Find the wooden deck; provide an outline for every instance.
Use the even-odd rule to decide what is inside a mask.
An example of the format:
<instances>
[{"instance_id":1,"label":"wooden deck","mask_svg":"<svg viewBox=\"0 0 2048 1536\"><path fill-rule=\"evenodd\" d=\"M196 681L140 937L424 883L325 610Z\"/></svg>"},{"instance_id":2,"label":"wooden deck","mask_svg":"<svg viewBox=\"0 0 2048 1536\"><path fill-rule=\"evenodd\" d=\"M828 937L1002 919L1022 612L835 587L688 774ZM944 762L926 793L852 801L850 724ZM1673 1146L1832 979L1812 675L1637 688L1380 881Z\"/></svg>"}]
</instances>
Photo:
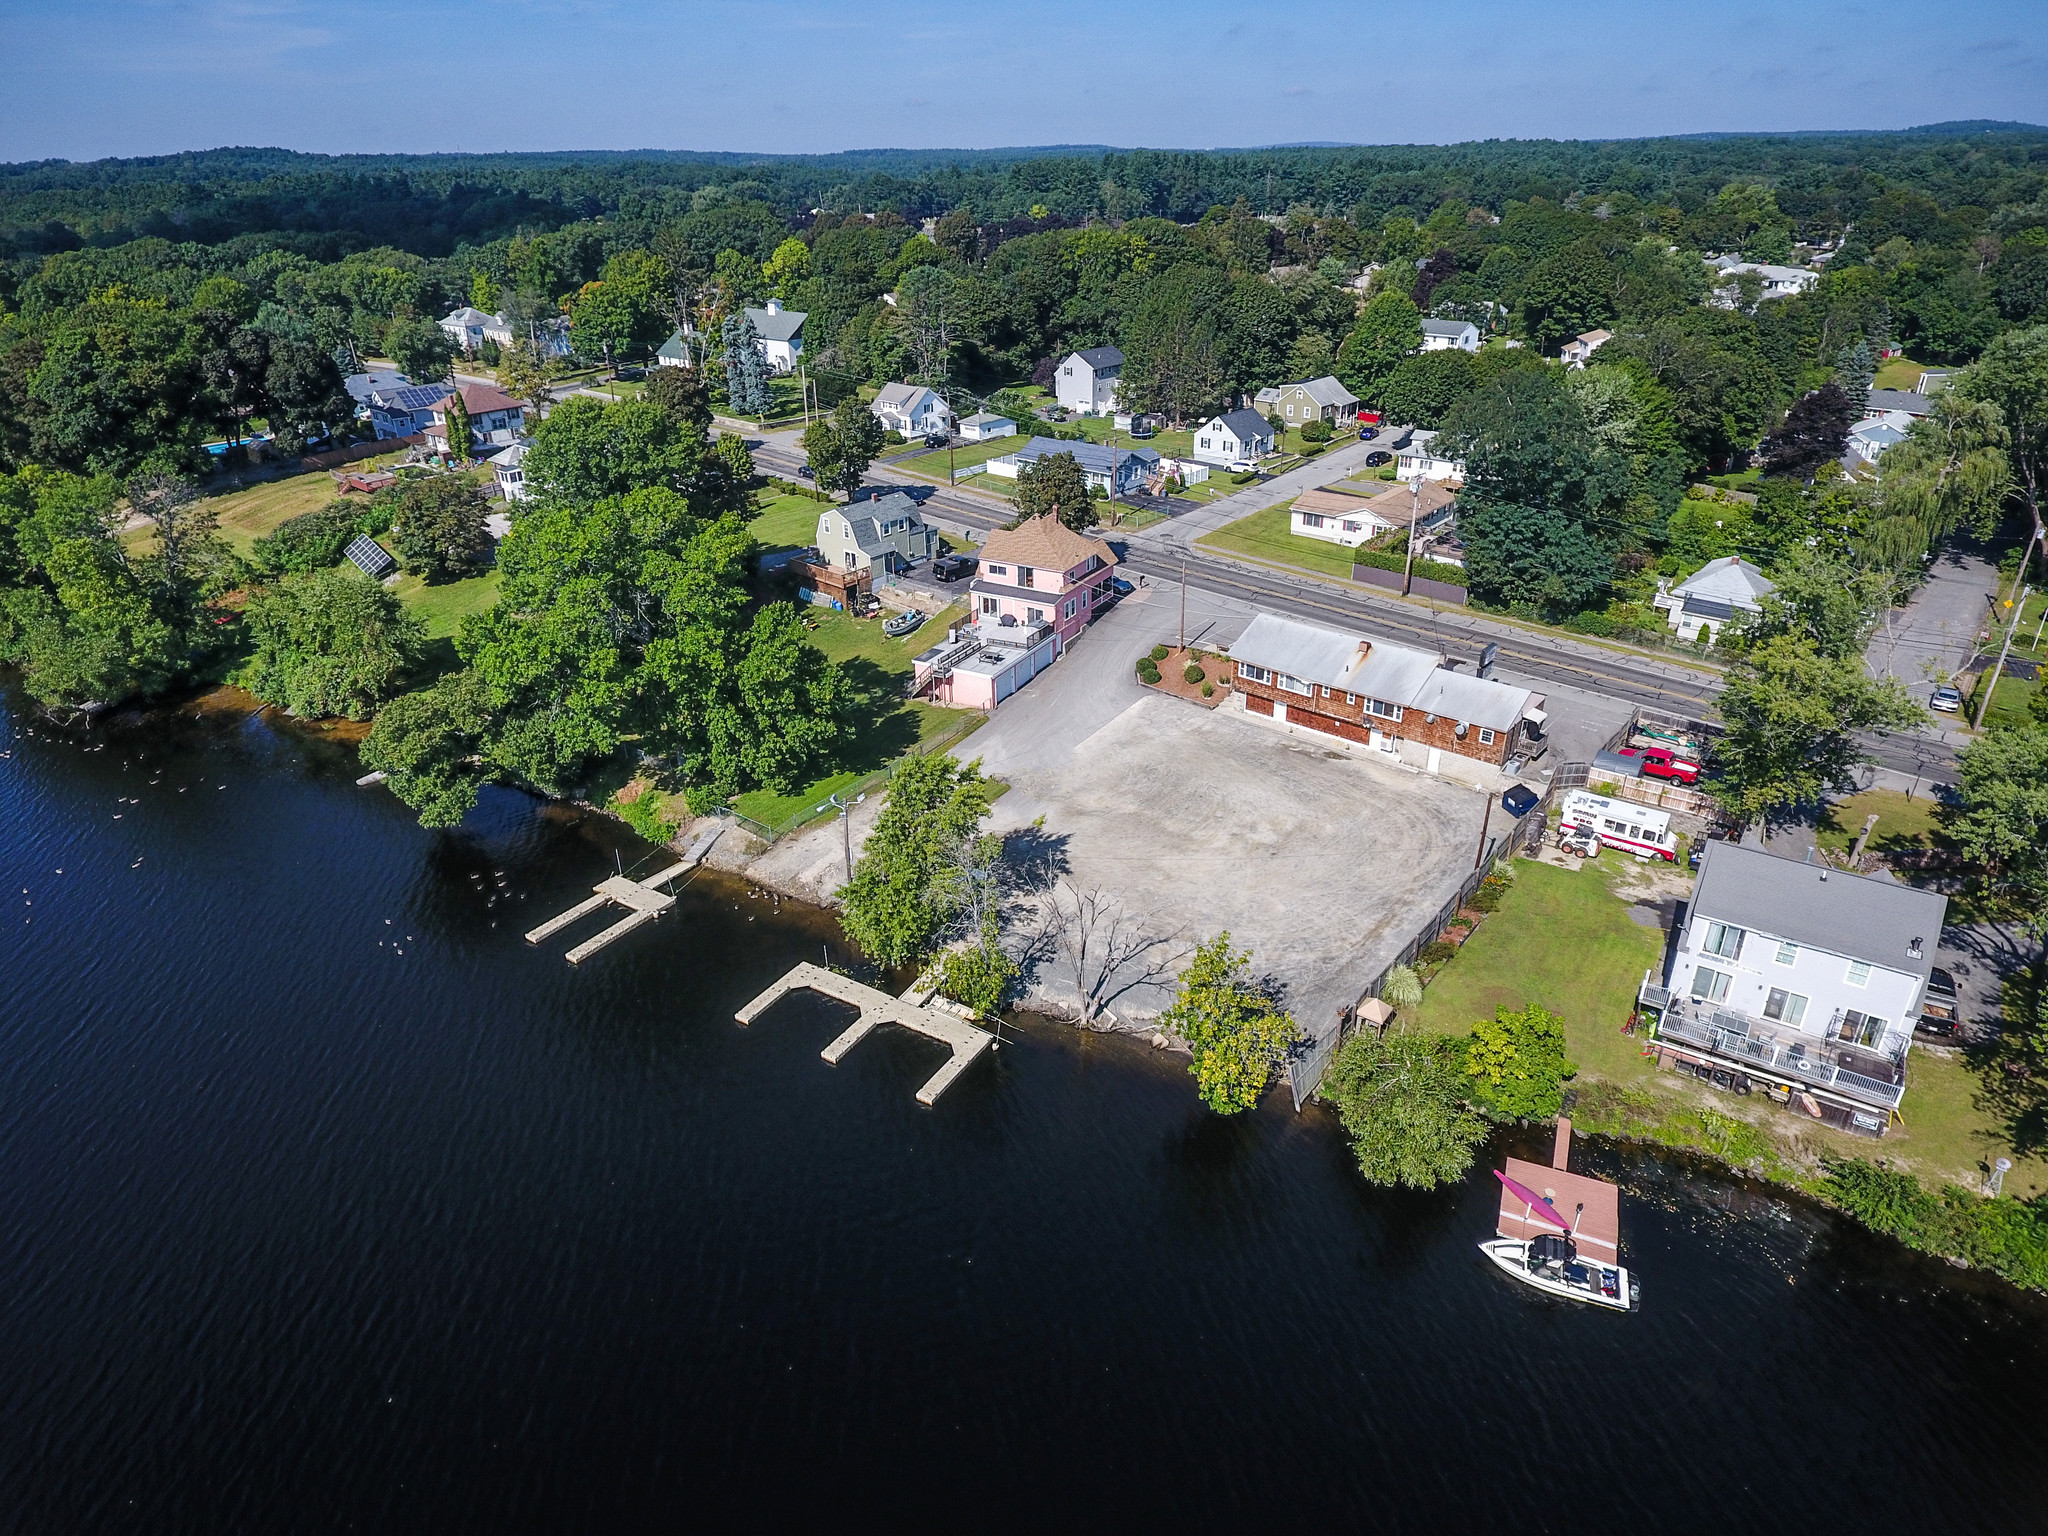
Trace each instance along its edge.
<instances>
[{"instance_id":1,"label":"wooden deck","mask_svg":"<svg viewBox=\"0 0 2048 1536\"><path fill-rule=\"evenodd\" d=\"M810 990L857 1007L861 1013L854 1023L820 1052L824 1060L835 1065L879 1024L895 1023L950 1046L953 1057L916 1092L917 1101L930 1107L977 1056L994 1043L992 1034L940 1010L911 1003L811 963L800 964L738 1011L736 1019L747 1026L793 990Z\"/></svg>"},{"instance_id":2,"label":"wooden deck","mask_svg":"<svg viewBox=\"0 0 2048 1536\"><path fill-rule=\"evenodd\" d=\"M697 866L717 837L720 829L712 829L692 842L680 862L639 881L613 876L594 886L594 894L524 934L527 943L538 943L609 904L626 908L626 915L567 952L566 960L575 965L672 907L676 898L658 888Z\"/></svg>"},{"instance_id":3,"label":"wooden deck","mask_svg":"<svg viewBox=\"0 0 2048 1536\"><path fill-rule=\"evenodd\" d=\"M1551 1167L1509 1157L1503 1169L1507 1176L1547 1199L1567 1224L1577 1221L1576 1239L1588 1259L1612 1264L1618 1260L1619 1212L1618 1187L1612 1183L1567 1172L1571 1127L1568 1119L1559 1119ZM1528 1219L1524 1202L1503 1185L1497 1231L1500 1236L1522 1240L1558 1231L1555 1226L1545 1221Z\"/></svg>"}]
</instances>

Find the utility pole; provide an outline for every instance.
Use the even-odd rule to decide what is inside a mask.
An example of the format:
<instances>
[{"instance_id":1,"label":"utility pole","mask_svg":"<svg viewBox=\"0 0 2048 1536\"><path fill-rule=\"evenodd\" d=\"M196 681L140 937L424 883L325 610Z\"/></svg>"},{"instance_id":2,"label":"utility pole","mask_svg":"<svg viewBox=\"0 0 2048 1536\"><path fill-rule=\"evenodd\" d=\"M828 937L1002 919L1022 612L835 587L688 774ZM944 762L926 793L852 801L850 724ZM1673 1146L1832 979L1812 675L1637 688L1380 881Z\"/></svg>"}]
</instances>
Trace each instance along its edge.
<instances>
[{"instance_id":1,"label":"utility pole","mask_svg":"<svg viewBox=\"0 0 2048 1536\"><path fill-rule=\"evenodd\" d=\"M1180 649L1184 652L1186 647L1185 615L1186 603L1187 579L1186 570L1187 566L1186 557L1182 558L1180 602L1179 640Z\"/></svg>"},{"instance_id":2,"label":"utility pole","mask_svg":"<svg viewBox=\"0 0 2048 1536\"><path fill-rule=\"evenodd\" d=\"M1488 794L1486 804L1485 815L1483 819L1481 835L1473 866L1475 871L1481 867L1488 844L1488 833L1490 829L1490 817L1494 796Z\"/></svg>"},{"instance_id":3,"label":"utility pole","mask_svg":"<svg viewBox=\"0 0 2048 1536\"><path fill-rule=\"evenodd\" d=\"M1411 595L1412 581L1412 567L1414 555L1416 529L1419 522L1419 488L1422 476L1419 470L1411 480L1411 520L1404 561L1402 596Z\"/></svg>"},{"instance_id":4,"label":"utility pole","mask_svg":"<svg viewBox=\"0 0 2048 1536\"><path fill-rule=\"evenodd\" d=\"M807 428L811 423L809 386L804 362L799 352L800 396Z\"/></svg>"},{"instance_id":5,"label":"utility pole","mask_svg":"<svg viewBox=\"0 0 2048 1536\"><path fill-rule=\"evenodd\" d=\"M1982 729L1984 719L2004 666L2026 597L2030 589L2023 584L2018 590L2017 603L2013 617L2008 622L1997 660L1984 687L1973 725L1975 729Z\"/></svg>"}]
</instances>

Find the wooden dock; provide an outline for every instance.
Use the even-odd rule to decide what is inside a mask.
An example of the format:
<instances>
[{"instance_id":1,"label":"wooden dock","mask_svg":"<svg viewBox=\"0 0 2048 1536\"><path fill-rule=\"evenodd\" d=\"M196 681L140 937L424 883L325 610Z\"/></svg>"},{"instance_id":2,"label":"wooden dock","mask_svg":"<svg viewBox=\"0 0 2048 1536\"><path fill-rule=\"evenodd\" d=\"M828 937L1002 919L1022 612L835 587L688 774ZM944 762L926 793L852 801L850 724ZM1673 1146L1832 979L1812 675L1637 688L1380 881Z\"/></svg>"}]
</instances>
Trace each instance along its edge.
<instances>
[{"instance_id":1,"label":"wooden dock","mask_svg":"<svg viewBox=\"0 0 2048 1536\"><path fill-rule=\"evenodd\" d=\"M943 1011L911 1003L811 963L800 964L738 1011L736 1018L747 1026L792 990L810 990L859 1008L858 1020L820 1052L824 1060L835 1065L879 1024L895 1023L950 1046L953 1057L916 1092L917 1101L930 1107L977 1056L994 1044L993 1035Z\"/></svg>"},{"instance_id":2,"label":"wooden dock","mask_svg":"<svg viewBox=\"0 0 2048 1536\"><path fill-rule=\"evenodd\" d=\"M614 875L594 886L594 894L524 934L527 943L538 943L609 904L625 908L626 915L567 952L568 963L577 964L641 925L654 919L674 904L675 896L657 888L697 866L722 829L712 829L692 842L679 863L638 881Z\"/></svg>"}]
</instances>

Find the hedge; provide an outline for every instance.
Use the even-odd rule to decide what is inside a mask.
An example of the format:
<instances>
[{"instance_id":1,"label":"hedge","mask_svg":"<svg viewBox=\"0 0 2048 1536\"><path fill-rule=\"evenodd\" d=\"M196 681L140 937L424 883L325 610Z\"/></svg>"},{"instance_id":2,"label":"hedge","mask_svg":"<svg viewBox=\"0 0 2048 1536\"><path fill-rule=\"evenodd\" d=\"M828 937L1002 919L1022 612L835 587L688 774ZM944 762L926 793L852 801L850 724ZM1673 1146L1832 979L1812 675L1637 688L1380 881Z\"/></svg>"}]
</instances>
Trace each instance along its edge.
<instances>
[{"instance_id":1,"label":"hedge","mask_svg":"<svg viewBox=\"0 0 2048 1536\"><path fill-rule=\"evenodd\" d=\"M1413 565L1411 574L1415 577L1463 587L1468 585L1468 573L1462 568L1431 560L1417 559ZM1353 563L1399 573L1405 568L1405 552L1381 551L1360 547L1352 551Z\"/></svg>"}]
</instances>

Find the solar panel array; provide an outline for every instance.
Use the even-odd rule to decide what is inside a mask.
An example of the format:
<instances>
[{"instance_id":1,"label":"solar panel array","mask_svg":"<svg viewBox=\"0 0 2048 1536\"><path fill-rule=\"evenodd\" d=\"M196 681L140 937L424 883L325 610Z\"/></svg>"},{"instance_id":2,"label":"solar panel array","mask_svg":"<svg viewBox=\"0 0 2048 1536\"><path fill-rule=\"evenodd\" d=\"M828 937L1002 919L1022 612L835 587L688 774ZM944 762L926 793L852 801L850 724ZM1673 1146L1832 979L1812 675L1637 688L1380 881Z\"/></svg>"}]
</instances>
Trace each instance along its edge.
<instances>
[{"instance_id":1,"label":"solar panel array","mask_svg":"<svg viewBox=\"0 0 2048 1536\"><path fill-rule=\"evenodd\" d=\"M344 550L345 557L372 579L381 580L397 569L397 563L390 553L367 534L358 534Z\"/></svg>"}]
</instances>

